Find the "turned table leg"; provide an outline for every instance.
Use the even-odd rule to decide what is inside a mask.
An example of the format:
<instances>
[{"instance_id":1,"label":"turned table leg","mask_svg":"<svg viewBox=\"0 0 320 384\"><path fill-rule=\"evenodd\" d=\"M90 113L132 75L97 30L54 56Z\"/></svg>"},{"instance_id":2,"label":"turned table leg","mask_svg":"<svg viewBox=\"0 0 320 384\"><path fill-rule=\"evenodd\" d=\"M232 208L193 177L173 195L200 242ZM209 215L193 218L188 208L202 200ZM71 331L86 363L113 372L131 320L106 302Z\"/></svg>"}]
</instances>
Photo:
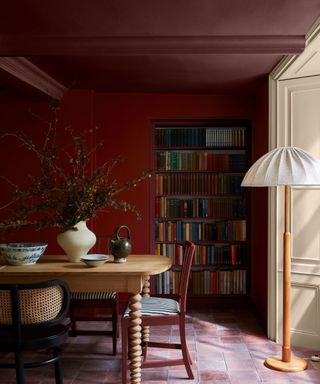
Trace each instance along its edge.
<instances>
[{"instance_id":1,"label":"turned table leg","mask_svg":"<svg viewBox=\"0 0 320 384\"><path fill-rule=\"evenodd\" d=\"M136 294L131 296L129 305L130 309L130 321L128 333L129 340L128 341L129 346L130 372L130 382L133 384L141 384L141 352L142 354L141 345L141 311L140 313L141 305L141 294Z\"/></svg>"},{"instance_id":2,"label":"turned table leg","mask_svg":"<svg viewBox=\"0 0 320 384\"><path fill-rule=\"evenodd\" d=\"M147 297L151 296L150 295L150 276L148 276L145 281L144 284L142 292L142 296ZM142 341L146 344L149 340L150 331L150 327L148 326L143 326L142 329Z\"/></svg>"}]
</instances>

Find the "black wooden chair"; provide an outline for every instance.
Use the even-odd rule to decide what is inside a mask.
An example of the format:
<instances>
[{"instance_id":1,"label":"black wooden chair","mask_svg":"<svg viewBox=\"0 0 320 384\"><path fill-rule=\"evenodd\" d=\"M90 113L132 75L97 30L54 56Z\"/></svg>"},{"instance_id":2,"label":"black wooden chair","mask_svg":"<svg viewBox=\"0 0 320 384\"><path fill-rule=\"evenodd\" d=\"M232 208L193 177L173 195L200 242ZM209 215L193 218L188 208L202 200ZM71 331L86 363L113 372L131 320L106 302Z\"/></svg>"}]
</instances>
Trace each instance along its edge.
<instances>
[{"instance_id":1,"label":"black wooden chair","mask_svg":"<svg viewBox=\"0 0 320 384\"><path fill-rule=\"evenodd\" d=\"M71 292L70 319L71 328L69 332L69 336L88 335L112 336L113 355L117 355L117 338L119 334L118 329L118 321L119 305L117 292ZM79 329L77 325L78 321L94 321L111 322L111 330L107 330ZM105 254L109 252L108 242L110 238L110 235L97 235L97 242L93 251L97 253L101 253Z\"/></svg>"},{"instance_id":2,"label":"black wooden chair","mask_svg":"<svg viewBox=\"0 0 320 384\"><path fill-rule=\"evenodd\" d=\"M16 384L24 384L25 380L24 375L24 369L38 367L48 364L54 363L55 377L56 384L63 384L63 380L60 360L61 352L61 346L67 339L69 325L64 324L63 321L67 314L69 309L70 297L68 285L64 281L58 280L51 280L43 283L23 284L0 284L0 351L14 353L14 362L0 362L0 368L15 368L16 372ZM40 360L25 362L25 351L38 351L46 350L46 353L51 352L48 356Z\"/></svg>"},{"instance_id":3,"label":"black wooden chair","mask_svg":"<svg viewBox=\"0 0 320 384\"><path fill-rule=\"evenodd\" d=\"M191 268L195 250L195 245L188 241L184 242L183 263L181 272L179 292L177 296L177 300L169 298L155 297L142 297L141 304L141 326L152 326L175 325L179 325L180 343L165 343L150 341L143 343L143 360L140 368L154 368L168 366L184 365L190 380L194 378L191 366L192 364L186 341L185 323L187 292ZM128 352L128 338L129 316L129 307L127 307L122 318L121 323L122 349L122 383L127 384ZM162 360L147 360L147 351L148 347L180 349L182 353L182 357L178 359Z\"/></svg>"}]
</instances>

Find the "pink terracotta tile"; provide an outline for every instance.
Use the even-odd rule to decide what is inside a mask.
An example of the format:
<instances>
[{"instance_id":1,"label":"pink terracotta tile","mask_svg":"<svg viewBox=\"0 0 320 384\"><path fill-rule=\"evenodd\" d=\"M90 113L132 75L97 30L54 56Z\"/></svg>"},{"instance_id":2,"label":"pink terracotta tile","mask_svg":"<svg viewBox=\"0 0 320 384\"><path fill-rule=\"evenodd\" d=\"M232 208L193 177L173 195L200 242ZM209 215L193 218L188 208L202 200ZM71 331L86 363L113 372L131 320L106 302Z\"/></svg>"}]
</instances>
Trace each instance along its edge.
<instances>
[{"instance_id":1,"label":"pink terracotta tile","mask_svg":"<svg viewBox=\"0 0 320 384\"><path fill-rule=\"evenodd\" d=\"M250 380L252 379L247 380L241 379L240 380L236 379L232 379L230 382L231 384L266 384L264 382L262 383L261 382L260 380L254 380L256 379Z\"/></svg>"},{"instance_id":2,"label":"pink terracotta tile","mask_svg":"<svg viewBox=\"0 0 320 384\"><path fill-rule=\"evenodd\" d=\"M303 372L288 374L271 370L263 365L267 357L281 354L281 346L267 339L252 314L246 310L241 311L231 309L215 309L204 311L193 311L189 313L186 327L187 341L193 362L192 367L195 379L188 380L184 365L142 370L143 384L190 384L194 383L237 384L320 384L320 363L312 363L309 358L320 351L309 350L305 348L293 348L294 355L309 359L309 368ZM63 384L121 384L121 339L118 340L119 352L116 357L111 355L111 339L102 337L79 336L75 338L69 338L64 347L62 358L62 365L65 379ZM55 383L53 366L49 365L45 367L27 370L27 377L26 384L51 384ZM179 335L177 326L167 327L152 327L150 339L158 341L179 341ZM181 350L172 350L149 348L149 358L161 359L166 358L181 358ZM15 384L15 370L1 369L0 384ZM46 353L27 353L27 359L43 357ZM0 354L1 361L12 361L12 357L7 354ZM103 323L94 323L90 322L89 327L93 329L106 325Z\"/></svg>"},{"instance_id":3,"label":"pink terracotta tile","mask_svg":"<svg viewBox=\"0 0 320 384\"><path fill-rule=\"evenodd\" d=\"M308 363L308 369L313 369L319 371L320 371L320 362L316 362L309 360L311 359L306 359Z\"/></svg>"},{"instance_id":4,"label":"pink terracotta tile","mask_svg":"<svg viewBox=\"0 0 320 384\"><path fill-rule=\"evenodd\" d=\"M196 347L199 351L199 347L200 349L202 345L204 346L208 346L215 347L220 346L220 340L218 337L214 337L208 334L206 338L205 335L200 336L202 337L197 337L196 342Z\"/></svg>"},{"instance_id":5,"label":"pink terracotta tile","mask_svg":"<svg viewBox=\"0 0 320 384\"><path fill-rule=\"evenodd\" d=\"M243 335L243 339L245 343L252 344L250 343L259 344L265 344L265 340L266 340L265 336L261 335Z\"/></svg>"},{"instance_id":6,"label":"pink terracotta tile","mask_svg":"<svg viewBox=\"0 0 320 384\"><path fill-rule=\"evenodd\" d=\"M242 380L244 384L250 381L259 381L260 379L258 374L255 370L247 371L232 370L228 370L229 377L231 382L238 380L238 381Z\"/></svg>"},{"instance_id":7,"label":"pink terracotta tile","mask_svg":"<svg viewBox=\"0 0 320 384\"><path fill-rule=\"evenodd\" d=\"M242 337L238 336L221 336L220 339L221 343L226 344L243 343Z\"/></svg>"},{"instance_id":8,"label":"pink terracotta tile","mask_svg":"<svg viewBox=\"0 0 320 384\"><path fill-rule=\"evenodd\" d=\"M299 383L303 384L304 383L320 383L320 372L318 371L307 369L306 370L301 372L291 373L289 375L290 377L290 381L297 384Z\"/></svg>"},{"instance_id":9,"label":"pink terracotta tile","mask_svg":"<svg viewBox=\"0 0 320 384\"><path fill-rule=\"evenodd\" d=\"M223 351L223 349L220 344L216 343L217 344L212 344L196 343L196 348L197 354L199 359L201 359L205 360L210 359L210 356L215 353L218 352L222 353Z\"/></svg>"},{"instance_id":10,"label":"pink terracotta tile","mask_svg":"<svg viewBox=\"0 0 320 384\"><path fill-rule=\"evenodd\" d=\"M52 384L54 383L53 379L46 378L42 380L39 384ZM66 384L75 384L77 383L73 380L75 379L65 379L64 377L63 381L64 379L63 383ZM28 382L27 382L26 384L32 384ZM5 382L1 383L2 384L6 384Z\"/></svg>"},{"instance_id":11,"label":"pink terracotta tile","mask_svg":"<svg viewBox=\"0 0 320 384\"><path fill-rule=\"evenodd\" d=\"M169 349L159 348L148 348L147 351L147 358L150 359L157 359L162 357L164 358L168 358L169 356L170 351Z\"/></svg>"},{"instance_id":12,"label":"pink terracotta tile","mask_svg":"<svg viewBox=\"0 0 320 384\"><path fill-rule=\"evenodd\" d=\"M196 319L193 324L193 327L196 329L216 329L217 327L218 326L214 323L209 321L199 320L201 319Z\"/></svg>"},{"instance_id":13,"label":"pink terracotta tile","mask_svg":"<svg viewBox=\"0 0 320 384\"><path fill-rule=\"evenodd\" d=\"M168 369L159 369L152 368L148 369L143 369L141 373L141 376L142 382L155 381L166 381L168 378Z\"/></svg>"},{"instance_id":14,"label":"pink terracotta tile","mask_svg":"<svg viewBox=\"0 0 320 384\"><path fill-rule=\"evenodd\" d=\"M222 323L218 324L217 322L217 330L223 330L221 329L228 330L238 330L240 329L237 323L232 323L220 324Z\"/></svg>"},{"instance_id":15,"label":"pink terracotta tile","mask_svg":"<svg viewBox=\"0 0 320 384\"><path fill-rule=\"evenodd\" d=\"M169 384L177 384L177 381L180 384L188 384L199 383L199 379L197 378L196 378L193 380L188 379L184 379L178 378L178 381L175 377L174 379L167 379L169 380L164 383Z\"/></svg>"},{"instance_id":16,"label":"pink terracotta tile","mask_svg":"<svg viewBox=\"0 0 320 384\"><path fill-rule=\"evenodd\" d=\"M167 384L167 380L145 380L144 379L143 384Z\"/></svg>"},{"instance_id":17,"label":"pink terracotta tile","mask_svg":"<svg viewBox=\"0 0 320 384\"><path fill-rule=\"evenodd\" d=\"M88 378L86 377L76 377L72 382L72 384L88 384ZM106 379L103 381L98 381L94 378L89 378L91 384L102 384L107 383ZM48 382L48 384L52 384L52 382ZM108 384L111 382L109 380Z\"/></svg>"},{"instance_id":18,"label":"pink terracotta tile","mask_svg":"<svg viewBox=\"0 0 320 384\"><path fill-rule=\"evenodd\" d=\"M180 343L180 336L171 336L169 342L174 343ZM187 336L186 338L187 344L195 342L195 338L193 337Z\"/></svg>"},{"instance_id":19,"label":"pink terracotta tile","mask_svg":"<svg viewBox=\"0 0 320 384\"><path fill-rule=\"evenodd\" d=\"M251 359L251 356L249 352L246 348L243 348L239 354L239 351L233 350L227 350L229 349L224 350L223 354L226 361L227 362L230 360L235 360L239 361L240 360L244 360Z\"/></svg>"},{"instance_id":20,"label":"pink terracotta tile","mask_svg":"<svg viewBox=\"0 0 320 384\"><path fill-rule=\"evenodd\" d=\"M199 371L226 371L226 364L224 361L220 360L211 359L209 360L200 360L197 365L198 365Z\"/></svg>"},{"instance_id":21,"label":"pink terracotta tile","mask_svg":"<svg viewBox=\"0 0 320 384\"><path fill-rule=\"evenodd\" d=\"M284 380L288 380L289 377L291 381L291 379L290 374L286 373L287 372L282 372L270 369L265 369L267 370L259 370L259 377L260 377L262 381L279 380L277 381Z\"/></svg>"},{"instance_id":22,"label":"pink terracotta tile","mask_svg":"<svg viewBox=\"0 0 320 384\"><path fill-rule=\"evenodd\" d=\"M100 359L96 359L92 358L94 359L89 359L84 362L81 367L81 371L84 370L93 370L91 369L100 370L109 370L107 371L120 369L121 365L121 363L119 359L113 359L109 360L105 359L98 358Z\"/></svg>"},{"instance_id":23,"label":"pink terracotta tile","mask_svg":"<svg viewBox=\"0 0 320 384\"><path fill-rule=\"evenodd\" d=\"M249 351L253 354L256 352L259 352L259 354L263 354L266 358L275 355L280 355L281 353L281 346L271 343L266 343L261 343L257 344L251 343L246 344Z\"/></svg>"},{"instance_id":24,"label":"pink terracotta tile","mask_svg":"<svg viewBox=\"0 0 320 384\"><path fill-rule=\"evenodd\" d=\"M252 357L252 360L255 366L255 368L259 371L263 370L262 371L268 370L270 369L266 367L264 363L265 363L266 356L262 356L260 357Z\"/></svg>"},{"instance_id":25,"label":"pink terracotta tile","mask_svg":"<svg viewBox=\"0 0 320 384\"><path fill-rule=\"evenodd\" d=\"M213 351L206 352L208 351L204 351L201 354L199 350L196 356L197 360L198 361L208 361L206 360L213 361L224 361L224 359L223 352L213 350Z\"/></svg>"},{"instance_id":26,"label":"pink terracotta tile","mask_svg":"<svg viewBox=\"0 0 320 384\"><path fill-rule=\"evenodd\" d=\"M217 335L220 336L241 336L241 331L237 329L217 329Z\"/></svg>"},{"instance_id":27,"label":"pink terracotta tile","mask_svg":"<svg viewBox=\"0 0 320 384\"><path fill-rule=\"evenodd\" d=\"M192 369L194 376L194 380L188 379L188 375L185 369L181 369L181 367L178 368L180 369L172 369L172 367L171 366L168 372L168 380L169 382L175 380L176 380L176 383L181 381L188 380L188 382L192 383L193 382L198 381L198 371L194 369Z\"/></svg>"},{"instance_id":28,"label":"pink terracotta tile","mask_svg":"<svg viewBox=\"0 0 320 384\"><path fill-rule=\"evenodd\" d=\"M92 368L91 369L81 370L77 376L76 376L75 380L81 379L82 380L86 380L88 384L89 383L95 384L96 383L107 383L111 381L118 380L120 380L121 376L121 372L120 371L116 372Z\"/></svg>"},{"instance_id":29,"label":"pink terracotta tile","mask_svg":"<svg viewBox=\"0 0 320 384\"><path fill-rule=\"evenodd\" d=\"M182 358L182 354L181 350L169 350L168 353L169 351L168 355L170 359L177 359ZM197 355L196 351L189 351L190 355L192 361L196 361L197 357ZM157 357L161 358L161 355Z\"/></svg>"},{"instance_id":30,"label":"pink terracotta tile","mask_svg":"<svg viewBox=\"0 0 320 384\"><path fill-rule=\"evenodd\" d=\"M244 359L240 360L230 359L226 362L227 369L231 371L255 371L255 366L252 360L253 359Z\"/></svg>"},{"instance_id":31,"label":"pink terracotta tile","mask_svg":"<svg viewBox=\"0 0 320 384\"><path fill-rule=\"evenodd\" d=\"M200 371L200 381L201 383L206 382L216 383L219 379L221 381L225 381L229 382L229 378L227 372L219 371Z\"/></svg>"},{"instance_id":32,"label":"pink terracotta tile","mask_svg":"<svg viewBox=\"0 0 320 384\"><path fill-rule=\"evenodd\" d=\"M279 380L273 380L269 381L269 380L261 382L263 383L259 382L259 383L268 384L291 384L293 383L289 380L291 379L283 379Z\"/></svg>"}]
</instances>

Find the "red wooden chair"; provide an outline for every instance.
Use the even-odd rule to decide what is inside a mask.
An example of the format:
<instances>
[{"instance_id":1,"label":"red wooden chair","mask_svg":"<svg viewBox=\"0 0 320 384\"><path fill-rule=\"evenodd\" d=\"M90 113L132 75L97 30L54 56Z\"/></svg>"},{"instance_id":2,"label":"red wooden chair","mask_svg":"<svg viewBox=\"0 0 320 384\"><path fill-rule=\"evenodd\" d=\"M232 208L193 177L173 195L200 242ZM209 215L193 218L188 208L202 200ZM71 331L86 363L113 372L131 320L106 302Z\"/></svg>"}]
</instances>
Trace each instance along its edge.
<instances>
[{"instance_id":1,"label":"red wooden chair","mask_svg":"<svg viewBox=\"0 0 320 384\"><path fill-rule=\"evenodd\" d=\"M179 292L176 300L168 298L152 297L142 297L141 304L141 314L142 326L148 326L179 325L180 337L180 344L153 342L150 341L143 343L143 360L141 368L154 368L168 366L185 365L189 379L195 379L191 367L192 362L188 350L186 342L185 323L186 309L187 291L192 262L195 250L195 245L187 240L184 245L183 264L181 274ZM121 320L122 338L122 383L127 384L127 372L128 364L127 360L128 354L128 338L129 316L129 307L127 307ZM147 351L148 347L181 349L182 353L182 358L178 359L164 360L147 360Z\"/></svg>"},{"instance_id":2,"label":"red wooden chair","mask_svg":"<svg viewBox=\"0 0 320 384\"><path fill-rule=\"evenodd\" d=\"M117 292L98 292L71 292L71 297L70 312L69 314L71 323L70 324L71 328L69 332L69 336L88 335L112 336L113 355L117 354L118 319L119 308ZM80 321L94 321L111 322L111 330L83 329L78 329L77 324ZM98 253L108 253L108 241L111 237L107 235L97 235L97 242L94 250Z\"/></svg>"}]
</instances>

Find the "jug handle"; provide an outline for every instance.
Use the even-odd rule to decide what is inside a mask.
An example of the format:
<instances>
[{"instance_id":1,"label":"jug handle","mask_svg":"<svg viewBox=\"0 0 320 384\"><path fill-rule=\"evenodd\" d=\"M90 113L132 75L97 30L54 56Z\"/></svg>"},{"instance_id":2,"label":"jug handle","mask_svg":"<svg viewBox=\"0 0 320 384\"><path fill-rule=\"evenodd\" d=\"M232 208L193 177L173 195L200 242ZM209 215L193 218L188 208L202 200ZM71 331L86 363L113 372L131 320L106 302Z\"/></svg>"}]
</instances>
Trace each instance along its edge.
<instances>
[{"instance_id":1,"label":"jug handle","mask_svg":"<svg viewBox=\"0 0 320 384\"><path fill-rule=\"evenodd\" d=\"M119 226L116 230L116 236L117 240L121 240L120 239L119 233L121 229L126 229L127 231L127 237L130 241L131 240L130 235L130 231L128 227L124 225Z\"/></svg>"}]
</instances>

